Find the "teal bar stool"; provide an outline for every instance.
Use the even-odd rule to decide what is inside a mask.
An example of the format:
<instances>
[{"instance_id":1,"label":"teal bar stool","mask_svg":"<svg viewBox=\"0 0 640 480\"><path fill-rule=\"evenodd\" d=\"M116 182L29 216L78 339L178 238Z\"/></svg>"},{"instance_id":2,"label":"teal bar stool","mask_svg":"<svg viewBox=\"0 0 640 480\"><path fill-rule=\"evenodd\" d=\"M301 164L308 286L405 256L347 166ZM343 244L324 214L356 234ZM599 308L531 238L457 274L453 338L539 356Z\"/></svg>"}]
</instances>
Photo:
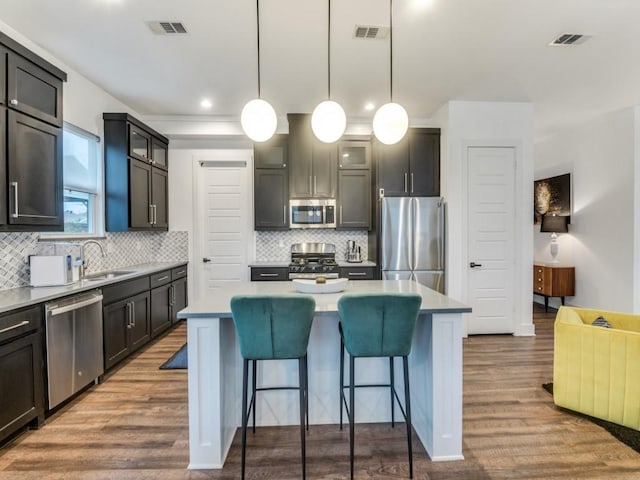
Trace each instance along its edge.
<instances>
[{"instance_id":1,"label":"teal bar stool","mask_svg":"<svg viewBox=\"0 0 640 480\"><path fill-rule=\"evenodd\" d=\"M354 475L354 410L355 388L370 387L390 387L392 426L394 426L394 399L397 401L406 423L410 478L413 478L412 445L411 437L412 433L408 363L408 356L410 352L415 324L418 316L422 299L419 294L409 294L345 294L338 300L338 309L340 318L339 327L341 338L340 377L340 426L342 430L343 404L346 409L350 428L350 457L351 479ZM355 385L355 359L363 357L389 357L390 380L389 384L377 384ZM394 381L394 357L402 357L404 370L404 383L405 405L404 410L396 391ZM345 347L350 357L350 385L344 385L344 359ZM349 388L349 402L347 405L344 388Z\"/></svg>"},{"instance_id":2,"label":"teal bar stool","mask_svg":"<svg viewBox=\"0 0 640 480\"><path fill-rule=\"evenodd\" d=\"M243 360L242 431L241 475L243 480L245 476L246 444L246 430L249 416L253 410L253 429L255 433L255 397L257 391L270 390L294 389L299 391L300 405L300 426L302 469L302 478L306 479L305 426L305 417L308 425L308 406L307 349L315 308L315 300L310 295L248 295L234 296L231 300L231 310ZM270 387L256 388L256 364L258 360L274 360L298 359L299 373L299 383L297 387ZM248 381L249 361L252 361L252 394L247 411Z\"/></svg>"}]
</instances>

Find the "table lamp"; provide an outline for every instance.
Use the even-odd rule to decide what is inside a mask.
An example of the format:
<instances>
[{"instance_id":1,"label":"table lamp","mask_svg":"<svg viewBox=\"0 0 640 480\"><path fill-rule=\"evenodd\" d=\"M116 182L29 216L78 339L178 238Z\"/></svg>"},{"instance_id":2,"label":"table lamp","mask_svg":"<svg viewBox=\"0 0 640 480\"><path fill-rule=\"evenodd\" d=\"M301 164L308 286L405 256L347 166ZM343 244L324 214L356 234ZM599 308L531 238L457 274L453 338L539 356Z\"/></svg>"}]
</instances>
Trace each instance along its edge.
<instances>
[{"instance_id":1,"label":"table lamp","mask_svg":"<svg viewBox=\"0 0 640 480\"><path fill-rule=\"evenodd\" d=\"M558 246L557 241L558 233L568 233L568 216L561 216L554 214L547 214L542 217L541 232L550 232L551 234L550 252L552 259L550 263L555 264L559 263L557 258L558 252Z\"/></svg>"}]
</instances>

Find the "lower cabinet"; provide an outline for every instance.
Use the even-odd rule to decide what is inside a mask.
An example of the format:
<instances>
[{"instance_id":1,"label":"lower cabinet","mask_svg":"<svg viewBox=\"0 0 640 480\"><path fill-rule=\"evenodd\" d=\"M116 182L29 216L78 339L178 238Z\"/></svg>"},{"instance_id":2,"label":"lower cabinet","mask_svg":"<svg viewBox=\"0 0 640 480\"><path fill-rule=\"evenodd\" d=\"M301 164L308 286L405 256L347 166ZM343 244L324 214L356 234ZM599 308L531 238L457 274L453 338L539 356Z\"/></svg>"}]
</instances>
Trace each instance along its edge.
<instances>
[{"instance_id":1,"label":"lower cabinet","mask_svg":"<svg viewBox=\"0 0 640 480\"><path fill-rule=\"evenodd\" d=\"M188 305L188 295L187 293L188 285L186 273L186 266L175 269L172 270L172 278L173 279L171 286L171 320L172 324L177 323L180 319L177 318L177 313Z\"/></svg>"},{"instance_id":2,"label":"lower cabinet","mask_svg":"<svg viewBox=\"0 0 640 480\"><path fill-rule=\"evenodd\" d=\"M151 339L150 310L150 292L144 292L107 305L103 307L105 370L110 368L146 343Z\"/></svg>"},{"instance_id":3,"label":"lower cabinet","mask_svg":"<svg viewBox=\"0 0 640 480\"><path fill-rule=\"evenodd\" d=\"M339 272L340 278L347 278L351 280L371 280L375 279L375 267L371 266L350 266L346 267L340 267Z\"/></svg>"},{"instance_id":4,"label":"lower cabinet","mask_svg":"<svg viewBox=\"0 0 640 480\"><path fill-rule=\"evenodd\" d=\"M39 426L44 422L43 340L41 330L42 321L42 311L40 306L0 316L0 393L0 428L0 442L32 422Z\"/></svg>"},{"instance_id":5,"label":"lower cabinet","mask_svg":"<svg viewBox=\"0 0 640 480\"><path fill-rule=\"evenodd\" d=\"M289 279L289 267L251 267L251 281L283 281Z\"/></svg>"}]
</instances>

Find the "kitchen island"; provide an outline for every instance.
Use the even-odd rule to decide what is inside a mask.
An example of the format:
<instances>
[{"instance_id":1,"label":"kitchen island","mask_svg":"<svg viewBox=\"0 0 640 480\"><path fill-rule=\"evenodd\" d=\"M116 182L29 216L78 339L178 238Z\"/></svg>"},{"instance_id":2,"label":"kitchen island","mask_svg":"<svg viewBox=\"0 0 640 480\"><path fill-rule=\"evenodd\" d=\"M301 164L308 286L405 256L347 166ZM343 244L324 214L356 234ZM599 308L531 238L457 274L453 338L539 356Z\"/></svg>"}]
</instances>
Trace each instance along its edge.
<instances>
[{"instance_id":1,"label":"kitchen island","mask_svg":"<svg viewBox=\"0 0 640 480\"><path fill-rule=\"evenodd\" d=\"M309 394L309 424L339 424L339 341L337 303L343 293L376 293L413 292L422 295L422 303L409 358L413 428L433 461L462 460L462 314L472 311L469 307L412 281L371 280L367 281L350 281L342 293L313 295L316 301L316 311L308 348ZM178 317L187 319L188 331L189 469L221 469L241 419L241 386L242 364L230 311L230 299L237 294L272 294L295 293L293 282L236 282L230 283L178 313ZM259 394L256 403L257 425L297 425L299 421L296 392L276 391ZM361 389L356 392L356 422L391 422L389 389ZM258 371L258 385L293 385L298 374L295 361L272 361ZM359 359L356 383L388 383L389 368L386 359Z\"/></svg>"}]
</instances>

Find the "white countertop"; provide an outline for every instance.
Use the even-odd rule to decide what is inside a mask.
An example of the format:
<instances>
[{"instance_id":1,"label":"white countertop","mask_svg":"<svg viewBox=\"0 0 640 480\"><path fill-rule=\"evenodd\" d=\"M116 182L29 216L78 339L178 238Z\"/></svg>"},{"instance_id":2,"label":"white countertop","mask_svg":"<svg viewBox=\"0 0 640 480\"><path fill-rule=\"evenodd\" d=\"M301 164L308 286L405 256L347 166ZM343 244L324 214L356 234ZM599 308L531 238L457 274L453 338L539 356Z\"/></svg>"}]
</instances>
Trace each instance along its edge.
<instances>
[{"instance_id":1,"label":"white countertop","mask_svg":"<svg viewBox=\"0 0 640 480\"><path fill-rule=\"evenodd\" d=\"M396 292L409 293L419 293L422 297L421 313L463 313L470 312L471 308L450 298L413 281L407 280L359 280L355 281L349 281L344 292L329 294L312 294L316 301L316 315L337 313L337 301L345 293L392 293ZM273 281L271 282L248 282L230 283L198 302L193 302L186 308L178 312L178 318L230 317L230 299L235 295L268 294L284 294L297 292L291 281Z\"/></svg>"},{"instance_id":2,"label":"white countertop","mask_svg":"<svg viewBox=\"0 0 640 480\"><path fill-rule=\"evenodd\" d=\"M22 287L0 291L0 313L1 313L70 295L102 287L106 285L117 283L157 272L174 268L188 263L183 261L181 262L155 262L118 268L113 270L132 272L109 279L91 281L87 280L82 280L65 286L45 287ZM90 273L90 275L96 275L103 272Z\"/></svg>"}]
</instances>

